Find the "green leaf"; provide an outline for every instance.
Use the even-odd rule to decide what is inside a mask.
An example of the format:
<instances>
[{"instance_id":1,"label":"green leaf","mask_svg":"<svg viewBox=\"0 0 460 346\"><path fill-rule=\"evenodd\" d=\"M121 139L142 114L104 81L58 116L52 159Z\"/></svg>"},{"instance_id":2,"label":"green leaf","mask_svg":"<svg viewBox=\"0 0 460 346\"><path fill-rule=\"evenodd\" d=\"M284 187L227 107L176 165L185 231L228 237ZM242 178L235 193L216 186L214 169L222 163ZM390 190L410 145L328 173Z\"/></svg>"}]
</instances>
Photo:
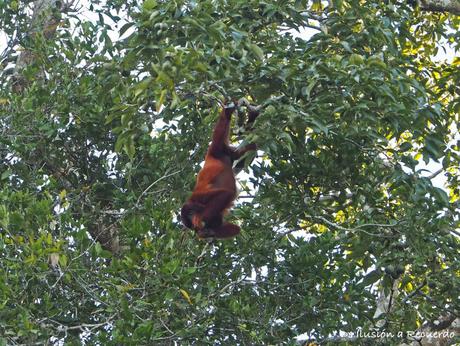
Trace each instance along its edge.
<instances>
[{"instance_id":1,"label":"green leaf","mask_svg":"<svg viewBox=\"0 0 460 346\"><path fill-rule=\"evenodd\" d=\"M351 50L350 44L346 41L341 41L340 43L345 50L350 53L353 53L352 48Z\"/></svg>"},{"instance_id":2,"label":"green leaf","mask_svg":"<svg viewBox=\"0 0 460 346\"><path fill-rule=\"evenodd\" d=\"M144 10L150 11L157 7L157 1L155 0L144 0L142 6Z\"/></svg>"},{"instance_id":3,"label":"green leaf","mask_svg":"<svg viewBox=\"0 0 460 346\"><path fill-rule=\"evenodd\" d=\"M315 86L317 82L316 80L311 80L307 87L302 87L301 91L302 95L307 97L309 100L311 92L314 87Z\"/></svg>"},{"instance_id":4,"label":"green leaf","mask_svg":"<svg viewBox=\"0 0 460 346\"><path fill-rule=\"evenodd\" d=\"M318 119L313 118L309 120L312 124L315 131L316 132L323 132L327 135L329 130L327 126L322 121Z\"/></svg>"},{"instance_id":5,"label":"green leaf","mask_svg":"<svg viewBox=\"0 0 460 346\"><path fill-rule=\"evenodd\" d=\"M130 28L136 24L132 22L128 23L127 23L122 26L119 31L119 35L120 37L124 35L127 31Z\"/></svg>"},{"instance_id":6,"label":"green leaf","mask_svg":"<svg viewBox=\"0 0 460 346\"><path fill-rule=\"evenodd\" d=\"M152 82L152 78L148 77L149 78L145 78L144 80L137 84L137 85L134 89L134 94L135 98L136 98L142 94L151 84Z\"/></svg>"},{"instance_id":7,"label":"green leaf","mask_svg":"<svg viewBox=\"0 0 460 346\"><path fill-rule=\"evenodd\" d=\"M412 144L409 142L405 142L400 145L400 152L406 152L412 149Z\"/></svg>"},{"instance_id":8,"label":"green leaf","mask_svg":"<svg viewBox=\"0 0 460 346\"><path fill-rule=\"evenodd\" d=\"M2 172L1 176L1 180L5 180L9 178L11 176L12 172L12 170L8 169L6 170L3 172Z\"/></svg>"},{"instance_id":9,"label":"green leaf","mask_svg":"<svg viewBox=\"0 0 460 346\"><path fill-rule=\"evenodd\" d=\"M68 261L68 259L66 255L64 254L60 254L59 257L59 263L62 268L63 268L67 267Z\"/></svg>"},{"instance_id":10,"label":"green leaf","mask_svg":"<svg viewBox=\"0 0 460 346\"><path fill-rule=\"evenodd\" d=\"M373 270L364 277L362 283L364 287L366 287L373 284L379 280L382 276L382 274L380 270Z\"/></svg>"},{"instance_id":11,"label":"green leaf","mask_svg":"<svg viewBox=\"0 0 460 346\"><path fill-rule=\"evenodd\" d=\"M130 135L132 136L129 136L124 144L124 149L126 153L130 159L133 159L135 154L136 149L135 147L134 136Z\"/></svg>"},{"instance_id":12,"label":"green leaf","mask_svg":"<svg viewBox=\"0 0 460 346\"><path fill-rule=\"evenodd\" d=\"M441 189L442 188L433 187L434 196L437 200L437 201L441 203L445 206L447 206L450 204L449 199L449 197L445 190Z\"/></svg>"},{"instance_id":13,"label":"green leaf","mask_svg":"<svg viewBox=\"0 0 460 346\"><path fill-rule=\"evenodd\" d=\"M252 42L249 46L249 47L251 51L258 59L258 60L262 61L264 58L264 54L262 49L257 45L253 43Z\"/></svg>"},{"instance_id":14,"label":"green leaf","mask_svg":"<svg viewBox=\"0 0 460 346\"><path fill-rule=\"evenodd\" d=\"M160 112L164 103L167 94L167 90L163 89L165 90L162 90L158 99L157 98L156 107L156 112Z\"/></svg>"}]
</instances>

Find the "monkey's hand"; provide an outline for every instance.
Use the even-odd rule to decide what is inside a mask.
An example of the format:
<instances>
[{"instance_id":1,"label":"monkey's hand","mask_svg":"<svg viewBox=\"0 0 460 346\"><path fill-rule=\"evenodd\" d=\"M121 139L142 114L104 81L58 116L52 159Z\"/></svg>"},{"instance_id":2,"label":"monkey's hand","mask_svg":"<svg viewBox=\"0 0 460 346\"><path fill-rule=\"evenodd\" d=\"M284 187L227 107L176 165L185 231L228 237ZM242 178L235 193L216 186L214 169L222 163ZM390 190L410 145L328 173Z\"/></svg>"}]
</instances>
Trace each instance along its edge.
<instances>
[{"instance_id":1,"label":"monkey's hand","mask_svg":"<svg viewBox=\"0 0 460 346\"><path fill-rule=\"evenodd\" d=\"M203 220L202 220L200 215L194 214L192 218L192 222L193 228L197 231L199 231L203 229L204 228L204 224Z\"/></svg>"}]
</instances>

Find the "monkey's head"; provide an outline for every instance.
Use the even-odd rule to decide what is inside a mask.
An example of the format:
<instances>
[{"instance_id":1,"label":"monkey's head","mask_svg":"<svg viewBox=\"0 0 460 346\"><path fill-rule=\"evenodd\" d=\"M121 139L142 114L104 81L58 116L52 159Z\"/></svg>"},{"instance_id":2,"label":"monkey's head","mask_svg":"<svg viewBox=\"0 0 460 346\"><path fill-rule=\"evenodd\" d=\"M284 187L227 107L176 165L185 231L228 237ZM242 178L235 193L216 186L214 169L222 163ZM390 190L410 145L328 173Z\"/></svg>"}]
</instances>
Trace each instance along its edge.
<instances>
[{"instance_id":1,"label":"monkey's head","mask_svg":"<svg viewBox=\"0 0 460 346\"><path fill-rule=\"evenodd\" d=\"M181 218L182 222L186 227L190 229L194 229L193 224L193 218L195 214L200 212L204 209L204 205L201 204L196 202L189 201L185 204L184 204L181 210Z\"/></svg>"}]
</instances>

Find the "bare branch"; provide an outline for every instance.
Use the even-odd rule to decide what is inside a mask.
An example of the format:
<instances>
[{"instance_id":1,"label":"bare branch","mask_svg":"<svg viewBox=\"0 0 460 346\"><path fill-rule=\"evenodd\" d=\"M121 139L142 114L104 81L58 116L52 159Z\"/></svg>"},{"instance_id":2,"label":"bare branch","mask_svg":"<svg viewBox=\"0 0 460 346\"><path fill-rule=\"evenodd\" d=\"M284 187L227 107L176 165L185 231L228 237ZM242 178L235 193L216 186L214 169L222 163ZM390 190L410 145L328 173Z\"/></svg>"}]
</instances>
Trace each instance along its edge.
<instances>
[{"instance_id":1,"label":"bare branch","mask_svg":"<svg viewBox=\"0 0 460 346\"><path fill-rule=\"evenodd\" d=\"M330 221L324 217L322 216L318 216L314 215L316 216L307 216L310 218L319 220L325 223L329 226L342 231L348 232L352 232L356 231L358 232L362 232L371 236L373 236L383 238L390 238L393 236L382 234L376 233L372 233L364 230L363 227L393 227L397 225L399 223L389 224L369 224L359 225L353 228L346 228Z\"/></svg>"},{"instance_id":2,"label":"bare branch","mask_svg":"<svg viewBox=\"0 0 460 346\"><path fill-rule=\"evenodd\" d=\"M421 0L420 3L420 7L422 10L436 12L448 12L452 14L459 15L460 15L460 1L456 0Z\"/></svg>"},{"instance_id":3,"label":"bare branch","mask_svg":"<svg viewBox=\"0 0 460 346\"><path fill-rule=\"evenodd\" d=\"M138 208L140 204L141 200L147 193L151 188L162 180L179 173L182 171L180 170L179 170L172 173L167 174L161 177L148 186L141 194L138 199L135 205L135 208Z\"/></svg>"},{"instance_id":4,"label":"bare branch","mask_svg":"<svg viewBox=\"0 0 460 346\"><path fill-rule=\"evenodd\" d=\"M426 178L428 178L430 180L434 179L437 176L441 173L445 171L443 170L445 169L441 168L440 169L436 171Z\"/></svg>"}]
</instances>

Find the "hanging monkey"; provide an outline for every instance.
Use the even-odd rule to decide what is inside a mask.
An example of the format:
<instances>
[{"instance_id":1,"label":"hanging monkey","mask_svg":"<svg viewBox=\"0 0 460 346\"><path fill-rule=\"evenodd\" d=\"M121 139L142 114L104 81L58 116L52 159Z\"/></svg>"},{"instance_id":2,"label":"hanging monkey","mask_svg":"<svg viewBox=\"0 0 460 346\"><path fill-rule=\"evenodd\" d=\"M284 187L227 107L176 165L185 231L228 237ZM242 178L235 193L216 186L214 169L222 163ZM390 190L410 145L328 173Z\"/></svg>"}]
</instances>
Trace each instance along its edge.
<instances>
[{"instance_id":1,"label":"hanging monkey","mask_svg":"<svg viewBox=\"0 0 460 346\"><path fill-rule=\"evenodd\" d=\"M240 226L224 221L224 216L232 205L237 195L235 175L233 168L233 163L249 151L254 151L258 148L253 142L239 149L229 146L230 126L231 119L236 107L234 103L223 107L213 133L211 143L206 153L204 166L198 174L196 184L191 196L183 206L181 210L181 218L184 225L188 228L195 230L200 238L214 237L223 239L234 237L240 233ZM247 124L251 126L260 112L254 107L250 108L245 99L249 112ZM244 160L236 164L235 171L240 171L244 165Z\"/></svg>"}]
</instances>

